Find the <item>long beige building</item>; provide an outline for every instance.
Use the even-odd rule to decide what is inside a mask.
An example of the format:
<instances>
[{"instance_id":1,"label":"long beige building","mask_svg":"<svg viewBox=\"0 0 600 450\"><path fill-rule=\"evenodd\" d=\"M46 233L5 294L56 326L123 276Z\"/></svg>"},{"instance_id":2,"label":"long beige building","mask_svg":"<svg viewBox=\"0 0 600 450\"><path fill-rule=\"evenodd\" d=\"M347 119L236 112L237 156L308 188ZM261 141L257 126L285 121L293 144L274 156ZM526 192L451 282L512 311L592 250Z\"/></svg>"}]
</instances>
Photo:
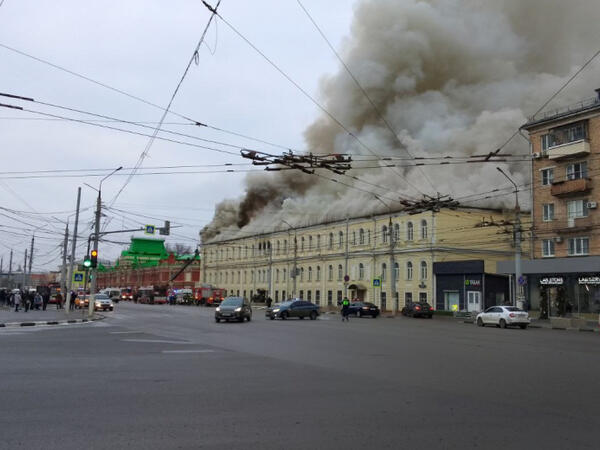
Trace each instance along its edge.
<instances>
[{"instance_id":1,"label":"long beige building","mask_svg":"<svg viewBox=\"0 0 600 450\"><path fill-rule=\"evenodd\" d=\"M401 212L362 217L302 227L232 239L203 243L203 283L226 289L228 295L237 295L250 298L259 293L278 301L293 297L299 297L324 306L335 306L345 295L377 304L383 310L398 310L407 302L413 300L426 300L442 309L447 309L448 303L441 294L436 296L433 275L434 263L454 261L479 260L487 273L496 273L496 261L505 260L512 252L512 237L497 226L483 226L509 220L512 216L496 210L459 208L455 210L429 211L411 215Z\"/></svg>"}]
</instances>

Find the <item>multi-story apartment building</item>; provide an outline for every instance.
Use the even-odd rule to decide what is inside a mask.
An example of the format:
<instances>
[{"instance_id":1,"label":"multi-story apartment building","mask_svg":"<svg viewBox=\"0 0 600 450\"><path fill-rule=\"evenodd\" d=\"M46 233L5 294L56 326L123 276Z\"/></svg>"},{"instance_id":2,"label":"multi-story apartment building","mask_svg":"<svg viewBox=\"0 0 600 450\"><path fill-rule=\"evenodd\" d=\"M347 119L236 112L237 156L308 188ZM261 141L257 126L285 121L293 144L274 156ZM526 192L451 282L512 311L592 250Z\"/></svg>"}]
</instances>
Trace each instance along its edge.
<instances>
[{"instance_id":1,"label":"multi-story apartment building","mask_svg":"<svg viewBox=\"0 0 600 450\"><path fill-rule=\"evenodd\" d=\"M598 208L600 193L597 183L600 177L600 89L596 97L562 109L548 112L530 119L522 128L529 132L532 152L532 186L533 260L523 262L523 271L527 279L527 290L531 306L537 308L541 297L549 296L551 305L556 305L557 296L562 295L568 304L564 308L586 312L600 312L600 292L596 287L600 282L600 237L597 232L600 225L600 212ZM503 266L503 272L514 273L509 264Z\"/></svg>"},{"instance_id":2,"label":"multi-story apartment building","mask_svg":"<svg viewBox=\"0 0 600 450\"><path fill-rule=\"evenodd\" d=\"M508 218L499 211L478 209L458 209L435 212L429 211L411 215L401 212L356 218L295 228L280 223L284 230L250 236L204 243L202 247L202 275L204 283L226 289L228 294L251 298L258 294L269 296L276 301L294 297L300 297L324 306L334 307L343 296L374 302L384 310L398 310L407 302L413 300L427 300L438 309L480 309L486 305L508 300L508 281L506 277L495 276L497 261L507 258L511 251L511 239L498 234L498 228L481 226L483 219L499 221ZM437 289L435 283L436 270L443 272L444 286ZM458 265L446 264L453 261L471 261L477 264Z\"/></svg>"}]
</instances>

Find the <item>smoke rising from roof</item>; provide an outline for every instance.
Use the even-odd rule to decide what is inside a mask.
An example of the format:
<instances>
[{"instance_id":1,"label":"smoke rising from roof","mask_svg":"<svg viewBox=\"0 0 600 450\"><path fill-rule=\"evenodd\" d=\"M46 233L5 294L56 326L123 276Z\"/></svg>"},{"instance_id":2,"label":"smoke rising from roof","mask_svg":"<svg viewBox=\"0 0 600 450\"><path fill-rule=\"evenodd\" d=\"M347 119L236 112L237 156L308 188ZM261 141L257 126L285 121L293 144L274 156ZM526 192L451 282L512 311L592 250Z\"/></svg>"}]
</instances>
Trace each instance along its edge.
<instances>
[{"instance_id":1,"label":"smoke rising from roof","mask_svg":"<svg viewBox=\"0 0 600 450\"><path fill-rule=\"evenodd\" d=\"M320 102L371 150L382 156L466 156L494 152L551 95L595 52L598 40L588 34L594 32L600 19L600 6L594 0L426 0L362 0L357 3L349 37L344 40L340 54L397 135L389 130L342 66L338 73L321 79ZM245 197L224 201L216 207L214 219L201 233L204 242L285 228L282 219L295 227L330 219L382 211L384 207L374 196L315 176L290 171L247 176ZM506 186L507 182L495 169L500 164L519 185L530 182L530 164L489 163L397 169L403 175L386 168L352 171L347 174L377 185L379 189L348 177L324 174L388 198L416 197L437 192L458 197ZM347 153L372 157L369 152L328 117L322 114L304 133L308 151L316 153ZM592 66L557 99L561 105L593 94ZM513 154L528 154L529 148L525 140L518 135L501 152ZM511 206L514 198L507 196L468 204L472 206L500 207ZM400 206L385 199L393 209Z\"/></svg>"}]
</instances>

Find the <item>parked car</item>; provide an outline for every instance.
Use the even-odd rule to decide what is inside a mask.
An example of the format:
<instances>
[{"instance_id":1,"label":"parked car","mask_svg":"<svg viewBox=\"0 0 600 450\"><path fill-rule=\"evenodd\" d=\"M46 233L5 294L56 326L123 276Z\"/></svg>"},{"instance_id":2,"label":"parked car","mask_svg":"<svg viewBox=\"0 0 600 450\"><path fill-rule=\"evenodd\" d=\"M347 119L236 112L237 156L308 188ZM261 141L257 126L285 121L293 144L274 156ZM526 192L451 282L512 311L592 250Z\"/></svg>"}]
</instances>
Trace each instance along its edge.
<instances>
[{"instance_id":1,"label":"parked car","mask_svg":"<svg viewBox=\"0 0 600 450\"><path fill-rule=\"evenodd\" d=\"M114 309L114 305L112 300L107 295L103 294L96 294L95 296L94 309L96 311L101 310L105 311L108 310L113 311Z\"/></svg>"},{"instance_id":2,"label":"parked car","mask_svg":"<svg viewBox=\"0 0 600 450\"><path fill-rule=\"evenodd\" d=\"M245 301L243 297L226 297L215 310L215 320L217 323L223 320L227 321L232 320L243 322L244 320L251 321L252 315L252 310L249 302Z\"/></svg>"},{"instance_id":3,"label":"parked car","mask_svg":"<svg viewBox=\"0 0 600 450\"><path fill-rule=\"evenodd\" d=\"M433 317L434 311L433 307L426 302L411 302L402 307L401 314L405 316L416 317L426 317L431 319Z\"/></svg>"},{"instance_id":4,"label":"parked car","mask_svg":"<svg viewBox=\"0 0 600 450\"><path fill-rule=\"evenodd\" d=\"M81 309L83 308L87 308L89 305L89 296L86 294L78 294L78 295L75 300L75 308Z\"/></svg>"},{"instance_id":5,"label":"parked car","mask_svg":"<svg viewBox=\"0 0 600 450\"><path fill-rule=\"evenodd\" d=\"M269 308L266 313L266 317L272 320L276 318L286 319L294 317L301 319L308 317L312 320L315 320L320 314L318 306L310 302L299 299L284 301L276 307Z\"/></svg>"},{"instance_id":6,"label":"parked car","mask_svg":"<svg viewBox=\"0 0 600 450\"><path fill-rule=\"evenodd\" d=\"M477 326L484 327L485 325L492 324L504 329L508 326L518 326L523 329L526 329L530 322L529 316L527 312L513 306L493 306L478 314L476 320Z\"/></svg>"},{"instance_id":7,"label":"parked car","mask_svg":"<svg viewBox=\"0 0 600 450\"><path fill-rule=\"evenodd\" d=\"M364 317L369 316L375 318L379 316L380 312L379 308L374 304L369 302L354 302L349 305L349 313L358 317Z\"/></svg>"}]
</instances>

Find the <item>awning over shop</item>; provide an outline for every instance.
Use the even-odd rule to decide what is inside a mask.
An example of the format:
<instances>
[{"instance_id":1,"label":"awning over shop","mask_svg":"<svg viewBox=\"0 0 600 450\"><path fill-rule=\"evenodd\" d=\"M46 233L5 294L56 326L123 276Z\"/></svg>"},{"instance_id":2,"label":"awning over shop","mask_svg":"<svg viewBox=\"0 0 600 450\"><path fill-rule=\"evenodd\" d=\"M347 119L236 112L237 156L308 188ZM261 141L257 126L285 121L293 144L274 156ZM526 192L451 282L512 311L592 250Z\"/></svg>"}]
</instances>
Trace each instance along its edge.
<instances>
[{"instance_id":1,"label":"awning over shop","mask_svg":"<svg viewBox=\"0 0 600 450\"><path fill-rule=\"evenodd\" d=\"M557 274L580 273L600 273L600 256L590 256L588 257L554 258L550 259L523 260L521 264L523 274ZM515 274L515 268L514 259L509 261L500 261L497 265L497 269L499 273L508 274Z\"/></svg>"}]
</instances>

